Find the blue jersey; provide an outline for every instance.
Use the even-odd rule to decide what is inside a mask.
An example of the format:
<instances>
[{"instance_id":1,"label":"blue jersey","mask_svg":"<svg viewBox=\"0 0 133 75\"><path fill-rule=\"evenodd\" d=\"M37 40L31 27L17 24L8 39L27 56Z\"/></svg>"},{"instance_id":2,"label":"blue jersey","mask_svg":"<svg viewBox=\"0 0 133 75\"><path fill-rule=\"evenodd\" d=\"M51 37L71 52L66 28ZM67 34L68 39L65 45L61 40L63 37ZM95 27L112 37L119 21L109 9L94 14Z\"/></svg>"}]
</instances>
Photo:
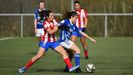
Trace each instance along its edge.
<instances>
[{"instance_id":1,"label":"blue jersey","mask_svg":"<svg viewBox=\"0 0 133 75\"><path fill-rule=\"evenodd\" d=\"M59 41L61 42L67 40L68 39L69 41L72 35L74 31L75 32L76 32L80 34L78 29L76 25L70 22L69 19L65 19L67 20L62 20L59 24L60 26L65 27L70 27L68 28L70 29L66 30L61 29L60 32L60 37Z\"/></svg>"},{"instance_id":2,"label":"blue jersey","mask_svg":"<svg viewBox=\"0 0 133 75\"><path fill-rule=\"evenodd\" d=\"M34 19L38 20L37 21L37 27L35 28L39 29L43 28L43 24L45 20L45 11L44 13L45 9L43 10L42 11L43 11L42 13L40 9L38 7L37 9L35 9L34 15ZM40 15L40 13L41 13L41 14ZM43 17L42 18L42 16L43 16Z\"/></svg>"}]
</instances>

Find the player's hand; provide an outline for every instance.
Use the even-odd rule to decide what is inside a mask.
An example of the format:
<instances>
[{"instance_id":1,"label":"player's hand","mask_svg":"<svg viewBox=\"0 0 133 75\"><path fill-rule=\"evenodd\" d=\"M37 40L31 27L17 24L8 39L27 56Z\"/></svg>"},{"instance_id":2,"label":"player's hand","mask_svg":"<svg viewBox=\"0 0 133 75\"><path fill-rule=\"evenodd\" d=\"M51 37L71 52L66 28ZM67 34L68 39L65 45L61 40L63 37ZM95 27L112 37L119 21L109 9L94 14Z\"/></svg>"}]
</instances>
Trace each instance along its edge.
<instances>
[{"instance_id":1,"label":"player's hand","mask_svg":"<svg viewBox=\"0 0 133 75\"><path fill-rule=\"evenodd\" d=\"M86 30L86 28L82 28L84 29L81 31L85 32Z\"/></svg>"},{"instance_id":2,"label":"player's hand","mask_svg":"<svg viewBox=\"0 0 133 75\"><path fill-rule=\"evenodd\" d=\"M95 39L91 39L92 42L95 43L96 43L96 40Z\"/></svg>"},{"instance_id":3,"label":"player's hand","mask_svg":"<svg viewBox=\"0 0 133 75\"><path fill-rule=\"evenodd\" d=\"M37 33L37 29L35 29L35 35Z\"/></svg>"}]
</instances>

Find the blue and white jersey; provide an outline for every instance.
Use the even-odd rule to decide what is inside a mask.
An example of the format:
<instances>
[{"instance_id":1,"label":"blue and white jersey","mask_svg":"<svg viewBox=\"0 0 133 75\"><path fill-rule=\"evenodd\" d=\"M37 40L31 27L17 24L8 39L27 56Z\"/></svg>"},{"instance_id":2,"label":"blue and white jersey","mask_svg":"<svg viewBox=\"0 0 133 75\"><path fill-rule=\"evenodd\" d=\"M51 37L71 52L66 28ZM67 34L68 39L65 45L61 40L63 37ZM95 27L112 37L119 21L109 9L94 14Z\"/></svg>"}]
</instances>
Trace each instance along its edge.
<instances>
[{"instance_id":1,"label":"blue and white jersey","mask_svg":"<svg viewBox=\"0 0 133 75\"><path fill-rule=\"evenodd\" d=\"M73 32L75 32L79 33L79 31L76 25L70 22L69 19L65 19L67 20L62 20L59 24L60 26L65 27L70 27L68 28L70 29L66 30L61 29L60 32L60 36L59 41L61 42L66 40L70 40L71 37Z\"/></svg>"},{"instance_id":2,"label":"blue and white jersey","mask_svg":"<svg viewBox=\"0 0 133 75\"><path fill-rule=\"evenodd\" d=\"M36 8L34 14L34 19L38 20L37 21L37 27L35 28L39 29L43 28L43 24L46 18L45 18L45 12L42 13L41 11L45 11L45 9L42 10L38 8ZM41 16L43 16L44 16L42 19ZM40 14L41 12L41 15Z\"/></svg>"}]
</instances>

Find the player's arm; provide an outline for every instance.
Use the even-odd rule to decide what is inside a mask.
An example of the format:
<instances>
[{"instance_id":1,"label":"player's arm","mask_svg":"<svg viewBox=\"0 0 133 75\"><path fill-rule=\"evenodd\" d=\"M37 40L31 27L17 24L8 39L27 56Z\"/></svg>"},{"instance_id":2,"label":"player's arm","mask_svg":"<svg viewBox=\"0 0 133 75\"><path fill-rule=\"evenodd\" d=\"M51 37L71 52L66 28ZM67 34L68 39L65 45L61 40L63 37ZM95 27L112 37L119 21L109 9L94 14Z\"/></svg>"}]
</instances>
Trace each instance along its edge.
<instances>
[{"instance_id":1,"label":"player's arm","mask_svg":"<svg viewBox=\"0 0 133 75\"><path fill-rule=\"evenodd\" d=\"M58 23L58 28L62 30L65 28L63 26L65 22L63 19L62 21Z\"/></svg>"},{"instance_id":2,"label":"player's arm","mask_svg":"<svg viewBox=\"0 0 133 75\"><path fill-rule=\"evenodd\" d=\"M87 17L83 18L85 19L85 27L87 27L88 22L88 18Z\"/></svg>"},{"instance_id":3,"label":"player's arm","mask_svg":"<svg viewBox=\"0 0 133 75\"><path fill-rule=\"evenodd\" d=\"M85 23L85 27L87 27L88 21L87 14L87 10L84 10L84 17Z\"/></svg>"},{"instance_id":4,"label":"player's arm","mask_svg":"<svg viewBox=\"0 0 133 75\"><path fill-rule=\"evenodd\" d=\"M94 43L96 43L96 40L89 36L85 33L81 31L80 32L79 30L80 34L89 39Z\"/></svg>"},{"instance_id":5,"label":"player's arm","mask_svg":"<svg viewBox=\"0 0 133 75\"><path fill-rule=\"evenodd\" d=\"M37 12L38 14L37 9L35 9L34 14L34 30L36 34L37 32L37 16L38 18L37 14Z\"/></svg>"},{"instance_id":6,"label":"player's arm","mask_svg":"<svg viewBox=\"0 0 133 75\"><path fill-rule=\"evenodd\" d=\"M58 30L58 26L55 26L54 29L52 29L48 28L47 31L49 34L53 34L54 33Z\"/></svg>"},{"instance_id":7,"label":"player's arm","mask_svg":"<svg viewBox=\"0 0 133 75\"><path fill-rule=\"evenodd\" d=\"M69 26L68 26L65 24L65 20L63 20L59 23L58 24L58 29L65 30L69 31Z\"/></svg>"},{"instance_id":8,"label":"player's arm","mask_svg":"<svg viewBox=\"0 0 133 75\"><path fill-rule=\"evenodd\" d=\"M37 27L36 29L37 25L37 19L34 19L34 27L35 33L37 33L37 29L36 31Z\"/></svg>"},{"instance_id":9,"label":"player's arm","mask_svg":"<svg viewBox=\"0 0 133 75\"><path fill-rule=\"evenodd\" d=\"M50 28L46 22L44 22L44 30L45 30L50 34L51 34L55 33L58 29L58 24L55 20L55 18L53 21L54 25L55 25L53 29Z\"/></svg>"}]
</instances>

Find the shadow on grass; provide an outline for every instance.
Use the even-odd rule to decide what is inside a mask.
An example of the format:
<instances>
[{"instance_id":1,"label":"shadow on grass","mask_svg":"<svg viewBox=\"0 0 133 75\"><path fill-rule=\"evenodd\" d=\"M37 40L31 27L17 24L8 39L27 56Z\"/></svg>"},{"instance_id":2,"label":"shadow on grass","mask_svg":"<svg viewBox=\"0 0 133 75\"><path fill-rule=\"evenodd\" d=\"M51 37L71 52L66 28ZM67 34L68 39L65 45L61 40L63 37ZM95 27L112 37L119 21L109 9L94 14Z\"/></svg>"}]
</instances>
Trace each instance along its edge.
<instances>
[{"instance_id":1,"label":"shadow on grass","mask_svg":"<svg viewBox=\"0 0 133 75\"><path fill-rule=\"evenodd\" d=\"M74 74L78 74L74 72L64 72L63 69L44 69L34 68L29 71L27 72L30 73L34 73L35 71L35 73L39 72L52 73L66 73L70 74L68 73ZM86 72L81 72L83 73L78 73L81 74L86 74Z\"/></svg>"}]
</instances>

